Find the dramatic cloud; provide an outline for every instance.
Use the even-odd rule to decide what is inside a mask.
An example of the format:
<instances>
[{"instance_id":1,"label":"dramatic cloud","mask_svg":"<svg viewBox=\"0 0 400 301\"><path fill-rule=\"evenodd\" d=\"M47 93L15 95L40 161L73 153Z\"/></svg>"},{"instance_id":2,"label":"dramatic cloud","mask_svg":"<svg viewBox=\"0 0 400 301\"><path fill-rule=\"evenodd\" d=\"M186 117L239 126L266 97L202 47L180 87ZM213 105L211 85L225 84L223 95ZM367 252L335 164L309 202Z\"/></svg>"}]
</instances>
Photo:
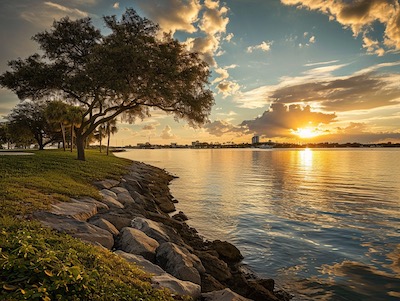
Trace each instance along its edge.
<instances>
[{"instance_id":1,"label":"dramatic cloud","mask_svg":"<svg viewBox=\"0 0 400 301\"><path fill-rule=\"evenodd\" d=\"M280 0L284 5L294 5L300 8L306 8L312 10L316 10L328 15L331 20L335 20L347 28L351 29L356 37L361 33L364 38L364 46L369 53L374 53L381 56L386 51L380 46L380 42L371 39L369 36L377 22L381 23L384 27L384 32L383 43L386 48L400 50L400 3L396 0L359 0L355 1L339 0Z\"/></svg>"},{"instance_id":2,"label":"dramatic cloud","mask_svg":"<svg viewBox=\"0 0 400 301\"><path fill-rule=\"evenodd\" d=\"M216 120L216 121L209 123L204 126L205 130L210 134L219 137L224 136L229 134L233 134L235 136L239 137L247 133L247 131L246 127L238 126L236 126L224 120Z\"/></svg>"},{"instance_id":3,"label":"dramatic cloud","mask_svg":"<svg viewBox=\"0 0 400 301\"><path fill-rule=\"evenodd\" d=\"M154 0L137 0L135 2L146 14L151 20L159 24L164 31L171 32L172 34L179 30L184 32L193 33L197 31L197 29L194 24L197 21L201 6L198 0L166 0L162 1Z\"/></svg>"},{"instance_id":4,"label":"dramatic cloud","mask_svg":"<svg viewBox=\"0 0 400 301\"><path fill-rule=\"evenodd\" d=\"M213 80L212 84L214 84L225 80L229 78L228 68L229 69L233 69L239 66L236 65L234 64L222 68L218 67L219 68L215 68L215 72L220 75L219 76Z\"/></svg>"},{"instance_id":5,"label":"dramatic cloud","mask_svg":"<svg viewBox=\"0 0 400 301\"><path fill-rule=\"evenodd\" d=\"M363 110L395 105L400 102L400 87L398 83L400 80L400 74L392 73L388 73L378 74L377 69L385 67L395 66L399 62L376 65L348 76L334 76L330 73L346 65L337 65L318 67L309 70L303 73L303 76L297 77L283 77L279 84L271 86L263 86L246 92L235 98L240 107L251 108L255 108L262 107L269 103L280 103L284 104L303 103L312 103L324 110L329 111L340 111Z\"/></svg>"},{"instance_id":6,"label":"dramatic cloud","mask_svg":"<svg viewBox=\"0 0 400 301\"><path fill-rule=\"evenodd\" d=\"M336 115L334 114L326 114L319 112L312 112L310 106L290 105L287 106L279 103L273 103L268 111L265 111L262 116L258 117L253 120L246 120L242 122L241 126L247 126L250 131L256 134L271 138L280 137L293 137L293 132L300 128L313 127L317 127L321 124L327 124L335 121Z\"/></svg>"},{"instance_id":7,"label":"dramatic cloud","mask_svg":"<svg viewBox=\"0 0 400 301\"><path fill-rule=\"evenodd\" d=\"M234 94L240 89L240 85L237 83L232 81L227 81L227 80L220 82L217 87L218 91L218 92L223 94L223 98L227 97Z\"/></svg>"},{"instance_id":8,"label":"dramatic cloud","mask_svg":"<svg viewBox=\"0 0 400 301\"><path fill-rule=\"evenodd\" d=\"M159 136L163 139L175 139L176 137L177 136L173 134L172 131L171 127L168 125L166 125L164 129L163 128L161 135Z\"/></svg>"},{"instance_id":9,"label":"dramatic cloud","mask_svg":"<svg viewBox=\"0 0 400 301\"><path fill-rule=\"evenodd\" d=\"M250 53L251 53L256 50L260 50L265 52L269 52L271 50L271 46L273 43L273 41L263 41L262 43L258 45L250 46L247 48L247 52Z\"/></svg>"}]
</instances>

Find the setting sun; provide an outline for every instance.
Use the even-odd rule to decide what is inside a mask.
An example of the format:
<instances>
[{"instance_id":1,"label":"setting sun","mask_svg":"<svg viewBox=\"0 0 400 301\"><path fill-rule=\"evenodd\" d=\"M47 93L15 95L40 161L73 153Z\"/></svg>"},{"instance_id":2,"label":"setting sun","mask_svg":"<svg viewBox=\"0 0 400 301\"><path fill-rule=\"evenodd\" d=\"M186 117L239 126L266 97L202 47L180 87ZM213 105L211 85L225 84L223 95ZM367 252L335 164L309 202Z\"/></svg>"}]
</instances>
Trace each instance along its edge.
<instances>
[{"instance_id":1,"label":"setting sun","mask_svg":"<svg viewBox=\"0 0 400 301\"><path fill-rule=\"evenodd\" d=\"M306 127L308 128L299 128L295 131L292 132L297 135L301 138L311 138L319 135L318 131L314 128Z\"/></svg>"}]
</instances>

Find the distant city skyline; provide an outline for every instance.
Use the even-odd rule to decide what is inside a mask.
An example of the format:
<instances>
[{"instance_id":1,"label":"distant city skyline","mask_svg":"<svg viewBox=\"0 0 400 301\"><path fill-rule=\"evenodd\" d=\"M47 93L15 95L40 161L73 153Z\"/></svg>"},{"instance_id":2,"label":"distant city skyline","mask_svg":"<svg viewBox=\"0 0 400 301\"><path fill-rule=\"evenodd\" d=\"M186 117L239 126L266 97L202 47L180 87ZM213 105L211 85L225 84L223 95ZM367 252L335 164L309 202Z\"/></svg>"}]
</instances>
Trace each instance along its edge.
<instances>
[{"instance_id":1,"label":"distant city skyline","mask_svg":"<svg viewBox=\"0 0 400 301\"><path fill-rule=\"evenodd\" d=\"M400 141L400 30L397 22L400 18L400 5L398 0L376 0L362 1L332 0L324 1L302 0L238 0L234 1L194 0L131 0L110 2L102 0L58 1L21 0L17 1L1 1L0 6L0 73L7 71L7 61L38 52L37 45L29 38L36 33L50 28L53 20L68 15L72 18L91 17L96 25L103 30L101 17L105 15L121 15L125 8L132 7L140 14L160 24L161 28L186 44L189 50L200 52L211 68L210 86L215 95L216 104L211 112L210 123L199 129L192 129L182 121L178 122L161 112L153 112L151 117L132 124L119 124L119 132L110 139L112 145L125 145L150 142L156 144L189 144L193 141L248 143L257 134L262 141L297 142L350 142L371 143ZM19 101L11 91L0 89L0 115L5 116Z\"/></svg>"}]
</instances>

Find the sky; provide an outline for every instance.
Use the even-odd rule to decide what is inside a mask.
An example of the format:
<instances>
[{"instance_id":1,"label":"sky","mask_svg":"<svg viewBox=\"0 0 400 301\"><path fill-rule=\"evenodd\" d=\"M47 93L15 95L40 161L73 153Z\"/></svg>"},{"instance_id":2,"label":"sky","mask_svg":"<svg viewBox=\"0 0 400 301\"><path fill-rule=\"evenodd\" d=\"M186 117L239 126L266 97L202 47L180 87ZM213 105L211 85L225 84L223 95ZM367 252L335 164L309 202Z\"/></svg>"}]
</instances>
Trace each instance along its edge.
<instances>
[{"instance_id":1,"label":"sky","mask_svg":"<svg viewBox=\"0 0 400 301\"><path fill-rule=\"evenodd\" d=\"M210 116L210 122L200 128L192 129L184 121L176 122L172 117L157 111L150 117L132 124L120 123L118 133L111 138L112 145L134 145L147 142L154 144L189 144L193 141L228 143L251 142L252 135L259 135L262 141L305 143L316 142L360 143L400 142L400 4L398 0L134 0L109 1L105 0L72 0L68 1L48 0L0 0L0 72L8 71L7 62L18 57L24 58L38 51L37 44L30 39L35 34L49 28L53 22L68 14L72 19L90 17L98 28L104 30L102 15L120 15L128 8L133 8L141 15L159 24L164 31L170 32L191 51L199 52L212 71L209 88L213 91L216 103ZM0 116L6 116L19 100L12 92L0 88Z\"/></svg>"}]
</instances>

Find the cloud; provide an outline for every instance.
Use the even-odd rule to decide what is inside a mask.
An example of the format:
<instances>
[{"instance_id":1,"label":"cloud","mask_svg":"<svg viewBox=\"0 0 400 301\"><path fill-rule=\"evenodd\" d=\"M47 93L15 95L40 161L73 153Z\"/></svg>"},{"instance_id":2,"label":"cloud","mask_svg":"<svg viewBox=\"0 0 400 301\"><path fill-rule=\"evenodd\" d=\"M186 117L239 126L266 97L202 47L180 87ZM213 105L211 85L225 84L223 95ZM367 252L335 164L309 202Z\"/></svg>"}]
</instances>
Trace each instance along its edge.
<instances>
[{"instance_id":1,"label":"cloud","mask_svg":"<svg viewBox=\"0 0 400 301\"><path fill-rule=\"evenodd\" d=\"M224 136L228 134L233 134L238 137L242 136L247 133L247 129L245 127L233 125L227 121L223 120L216 120L216 121L209 123L204 126L204 129L210 134L219 137Z\"/></svg>"},{"instance_id":2,"label":"cloud","mask_svg":"<svg viewBox=\"0 0 400 301\"><path fill-rule=\"evenodd\" d=\"M247 52L250 53L251 53L256 50L260 50L265 52L269 52L271 50L271 46L273 43L273 41L263 41L262 43L258 45L250 46L247 48Z\"/></svg>"},{"instance_id":3,"label":"cloud","mask_svg":"<svg viewBox=\"0 0 400 301\"><path fill-rule=\"evenodd\" d=\"M319 112L312 112L310 106L290 105L286 105L279 103L273 103L268 111L265 111L261 116L251 120L246 120L241 123L241 126L245 126L252 132L258 135L261 135L269 138L284 137L293 137L293 131L298 129L312 126L313 127L317 127L321 124L328 124L336 120L336 114L327 114Z\"/></svg>"},{"instance_id":4,"label":"cloud","mask_svg":"<svg viewBox=\"0 0 400 301\"><path fill-rule=\"evenodd\" d=\"M175 139L176 137L177 136L173 134L172 131L171 127L168 125L166 125L162 131L162 132L160 136L163 139Z\"/></svg>"},{"instance_id":5,"label":"cloud","mask_svg":"<svg viewBox=\"0 0 400 301\"><path fill-rule=\"evenodd\" d=\"M224 98L230 95L232 95L236 93L240 89L240 85L238 83L231 81L225 80L221 82L220 82L217 87L219 93L222 93Z\"/></svg>"},{"instance_id":6,"label":"cloud","mask_svg":"<svg viewBox=\"0 0 400 301\"><path fill-rule=\"evenodd\" d=\"M309 42L310 44L314 44L316 40L315 36L311 36L309 40Z\"/></svg>"},{"instance_id":7,"label":"cloud","mask_svg":"<svg viewBox=\"0 0 400 301\"><path fill-rule=\"evenodd\" d=\"M114 10L115 9L119 9L120 5L120 3L119 2L115 2L113 5Z\"/></svg>"},{"instance_id":8,"label":"cloud","mask_svg":"<svg viewBox=\"0 0 400 301\"><path fill-rule=\"evenodd\" d=\"M228 68L229 69L233 69L239 66L235 64L231 64L233 65L226 66L222 68L222 67L215 68L215 72L220 75L219 76L213 80L212 84L214 84L225 80L229 78Z\"/></svg>"},{"instance_id":9,"label":"cloud","mask_svg":"<svg viewBox=\"0 0 400 301\"><path fill-rule=\"evenodd\" d=\"M379 22L384 26L383 46L388 49L400 50L400 3L396 0L360 0L356 1L338 0L280 0L284 5L293 5L299 8L306 8L310 10L317 10L329 16L330 20L335 20L346 28L350 28L355 36L361 35L365 38L370 39L369 35L373 30L374 26ZM369 53L374 53L378 55L383 55L385 50L378 41L372 48L365 40L363 45Z\"/></svg>"},{"instance_id":10,"label":"cloud","mask_svg":"<svg viewBox=\"0 0 400 301\"><path fill-rule=\"evenodd\" d=\"M398 65L399 61L372 66L348 76L335 76L330 73L341 68L345 64L340 64L313 68L304 72L302 76L296 77L282 77L277 85L263 86L237 95L235 100L239 105L239 107L252 108L257 108L262 107L269 103L295 104L302 103L314 104L324 110L329 111L347 111L372 109L380 107L395 105L400 102L400 87L398 83L400 80L400 74L394 73L379 73L376 71L380 68Z\"/></svg>"},{"instance_id":11,"label":"cloud","mask_svg":"<svg viewBox=\"0 0 400 301\"><path fill-rule=\"evenodd\" d=\"M234 36L234 34L233 33L229 33L229 34L225 36L224 40L228 42L230 42Z\"/></svg>"},{"instance_id":12,"label":"cloud","mask_svg":"<svg viewBox=\"0 0 400 301\"><path fill-rule=\"evenodd\" d=\"M198 17L201 7L201 6L198 0L166 0L162 1L154 0L137 0L135 2L141 10L145 12L148 17L153 21L159 24L164 31L170 32L173 34L177 31L182 31L190 33L195 33L197 29L194 23L198 21Z\"/></svg>"},{"instance_id":13,"label":"cloud","mask_svg":"<svg viewBox=\"0 0 400 301\"><path fill-rule=\"evenodd\" d=\"M157 130L155 129L161 124L157 123L149 123L151 124L146 124L142 126L142 130L151 131Z\"/></svg>"},{"instance_id":14,"label":"cloud","mask_svg":"<svg viewBox=\"0 0 400 301\"><path fill-rule=\"evenodd\" d=\"M67 15L72 19L77 19L89 16L90 15L86 12L78 9L65 6L49 1L46 1L40 4L36 3L31 5L27 5L24 10L21 11L20 16L22 19L43 28L48 27L52 24L54 20L58 20Z\"/></svg>"}]
</instances>

